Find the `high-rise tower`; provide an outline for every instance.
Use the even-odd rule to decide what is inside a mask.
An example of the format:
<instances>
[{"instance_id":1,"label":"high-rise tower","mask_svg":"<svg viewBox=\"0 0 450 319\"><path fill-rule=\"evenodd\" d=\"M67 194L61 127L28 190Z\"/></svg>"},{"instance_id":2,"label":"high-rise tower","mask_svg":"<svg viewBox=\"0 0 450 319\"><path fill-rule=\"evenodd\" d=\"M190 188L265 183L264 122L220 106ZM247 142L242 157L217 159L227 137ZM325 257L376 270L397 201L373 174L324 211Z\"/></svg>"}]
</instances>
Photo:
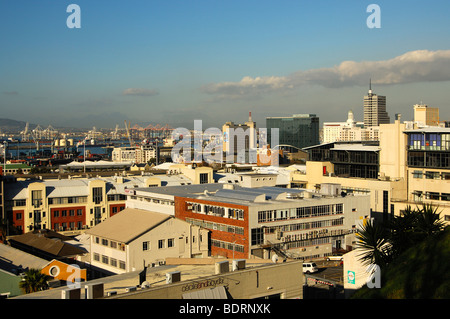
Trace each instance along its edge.
<instances>
[{"instance_id":1,"label":"high-rise tower","mask_svg":"<svg viewBox=\"0 0 450 319\"><path fill-rule=\"evenodd\" d=\"M380 96L373 93L371 85L371 79L370 81L368 95L364 96L364 127L378 126L381 124L389 124L390 120L389 116L386 110L386 96Z\"/></svg>"}]
</instances>

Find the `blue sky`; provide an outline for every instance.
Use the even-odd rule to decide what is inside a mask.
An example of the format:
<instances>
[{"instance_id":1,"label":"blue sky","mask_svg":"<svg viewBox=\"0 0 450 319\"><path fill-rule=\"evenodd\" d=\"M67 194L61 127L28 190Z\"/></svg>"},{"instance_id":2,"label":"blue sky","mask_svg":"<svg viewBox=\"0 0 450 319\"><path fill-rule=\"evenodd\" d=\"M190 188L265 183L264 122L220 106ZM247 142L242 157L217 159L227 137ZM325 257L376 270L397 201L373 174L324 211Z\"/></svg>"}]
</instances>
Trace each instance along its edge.
<instances>
[{"instance_id":1,"label":"blue sky","mask_svg":"<svg viewBox=\"0 0 450 319\"><path fill-rule=\"evenodd\" d=\"M220 126L226 121L244 122L250 110L259 127L265 127L265 117L315 112L322 121L344 121L350 108L354 111L357 120L362 120L362 99L368 88L369 77L373 78L375 93L387 96L388 111L392 119L395 113L401 113L404 120L412 119L412 106L421 102L440 109L441 119L450 121L449 58L450 42L449 1L363 1L359 0L325 1L211 0L207 1L99 0L46 0L0 0L0 101L1 117L26 121L41 125L90 127L123 126L123 121L168 123L175 127L193 125L194 119L202 119L205 127ZM70 29L66 26L67 6L73 2L81 7L81 29ZM368 29L366 7L373 2L381 7L381 29Z\"/></svg>"}]
</instances>

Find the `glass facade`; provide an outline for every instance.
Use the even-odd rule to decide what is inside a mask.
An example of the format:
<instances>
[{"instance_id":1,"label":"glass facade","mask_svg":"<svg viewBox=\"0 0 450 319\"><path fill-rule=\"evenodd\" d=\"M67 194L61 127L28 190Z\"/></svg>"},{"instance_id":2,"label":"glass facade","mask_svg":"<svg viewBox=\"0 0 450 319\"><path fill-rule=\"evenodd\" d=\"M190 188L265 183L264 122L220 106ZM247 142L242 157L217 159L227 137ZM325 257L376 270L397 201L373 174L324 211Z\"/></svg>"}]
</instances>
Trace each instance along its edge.
<instances>
[{"instance_id":1,"label":"glass facade","mask_svg":"<svg viewBox=\"0 0 450 319\"><path fill-rule=\"evenodd\" d=\"M271 138L271 128L279 128L279 144L294 146L298 148L302 148L319 144L319 118L314 114L298 114L291 117L272 117L266 118L266 123L268 138L267 140L270 144Z\"/></svg>"},{"instance_id":2,"label":"glass facade","mask_svg":"<svg viewBox=\"0 0 450 319\"><path fill-rule=\"evenodd\" d=\"M408 166L412 167L433 168L450 168L450 133L442 132L412 131L414 132L406 132L408 139L408 151L407 158Z\"/></svg>"}]
</instances>

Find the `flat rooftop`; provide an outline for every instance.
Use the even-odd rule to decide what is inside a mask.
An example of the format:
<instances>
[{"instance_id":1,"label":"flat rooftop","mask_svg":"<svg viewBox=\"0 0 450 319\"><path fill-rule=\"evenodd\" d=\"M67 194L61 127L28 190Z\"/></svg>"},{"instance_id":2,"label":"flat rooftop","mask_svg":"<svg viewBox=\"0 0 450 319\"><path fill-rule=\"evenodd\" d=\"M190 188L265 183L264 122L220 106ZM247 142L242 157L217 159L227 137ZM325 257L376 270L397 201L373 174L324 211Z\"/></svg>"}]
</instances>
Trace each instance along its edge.
<instances>
[{"instance_id":1,"label":"flat rooftop","mask_svg":"<svg viewBox=\"0 0 450 319\"><path fill-rule=\"evenodd\" d=\"M205 200L249 206L256 205L293 202L294 201L317 201L324 197L330 197L323 194L313 193L314 196L303 196L307 193L311 194L311 190L291 188L269 187L258 187L254 188L242 187L237 185L223 184L214 183L216 184L207 184L183 186L175 186L156 188L139 188L135 189L138 196L158 197L158 195L165 196L170 196L188 198Z\"/></svg>"}]
</instances>

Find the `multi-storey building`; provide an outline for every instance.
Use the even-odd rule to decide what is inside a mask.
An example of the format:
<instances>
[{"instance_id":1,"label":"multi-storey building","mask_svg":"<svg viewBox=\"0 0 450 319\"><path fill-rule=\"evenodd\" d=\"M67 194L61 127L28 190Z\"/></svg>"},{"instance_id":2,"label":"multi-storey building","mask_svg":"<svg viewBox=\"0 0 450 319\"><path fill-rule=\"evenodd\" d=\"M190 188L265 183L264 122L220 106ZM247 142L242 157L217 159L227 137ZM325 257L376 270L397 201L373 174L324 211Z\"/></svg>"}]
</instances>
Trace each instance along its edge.
<instances>
[{"instance_id":1,"label":"multi-storey building","mask_svg":"<svg viewBox=\"0 0 450 319\"><path fill-rule=\"evenodd\" d=\"M368 90L368 95L364 96L364 127L378 126L382 124L386 124L390 123L390 119L388 114L386 110L386 96L382 96L374 94L370 85L369 92Z\"/></svg>"},{"instance_id":2,"label":"multi-storey building","mask_svg":"<svg viewBox=\"0 0 450 319\"><path fill-rule=\"evenodd\" d=\"M373 159L373 163L378 169L378 174L372 174L364 177L341 174L340 162L334 161L333 149L334 145L325 144L308 149L310 155L305 175L298 174L292 175L292 183L306 183L308 189L314 189L322 183L340 183L344 191L354 193L365 193L370 194L371 210L382 214L384 220L391 215L398 215L408 206L415 207L425 203L433 204L437 208L445 222L450 223L450 198L448 190L450 183L450 128L434 126L419 128L411 128L405 123L401 123L399 117L393 124L380 124L380 139L377 154ZM350 167L350 173L362 168L358 161L352 160L348 163ZM351 159L351 151L347 150L348 154Z\"/></svg>"},{"instance_id":3,"label":"multi-storey building","mask_svg":"<svg viewBox=\"0 0 450 319\"><path fill-rule=\"evenodd\" d=\"M429 202L439 207L446 208L446 211L450 211L450 128L432 127L409 130L402 132L406 135L407 141L407 149L406 153L408 184L408 200L412 202Z\"/></svg>"},{"instance_id":4,"label":"multi-storey building","mask_svg":"<svg viewBox=\"0 0 450 319\"><path fill-rule=\"evenodd\" d=\"M438 126L440 121L439 116L439 108L435 108L429 107L425 104L418 104L414 105L414 121L419 127L430 126Z\"/></svg>"},{"instance_id":5,"label":"multi-storey building","mask_svg":"<svg viewBox=\"0 0 450 319\"><path fill-rule=\"evenodd\" d=\"M323 125L323 143L339 142L358 141L378 141L379 137L379 126L364 127L364 122L356 122L352 111L349 111L348 118L346 122L325 122Z\"/></svg>"},{"instance_id":6,"label":"multi-storey building","mask_svg":"<svg viewBox=\"0 0 450 319\"><path fill-rule=\"evenodd\" d=\"M114 148L111 155L112 161L117 162L148 163L152 158L157 158L157 152L156 148L150 145L141 145L138 147L118 147Z\"/></svg>"},{"instance_id":7,"label":"multi-storey building","mask_svg":"<svg viewBox=\"0 0 450 319\"><path fill-rule=\"evenodd\" d=\"M90 265L103 269L110 273L122 273L140 270L144 267L163 264L168 257L183 258L208 257L208 230L191 224L166 214L159 213L136 209L127 208L124 211L87 231L90 236Z\"/></svg>"},{"instance_id":8,"label":"multi-storey building","mask_svg":"<svg viewBox=\"0 0 450 319\"><path fill-rule=\"evenodd\" d=\"M160 186L162 182L154 177L127 177L93 178L58 180L28 180L9 183L5 193L5 206L7 218L20 233L24 233L37 229L49 229L57 231L71 231L76 233L83 229L92 227L121 211L125 208L126 194L129 190L137 187Z\"/></svg>"},{"instance_id":9,"label":"multi-storey building","mask_svg":"<svg viewBox=\"0 0 450 319\"><path fill-rule=\"evenodd\" d=\"M322 193L296 189L289 190L275 187L267 187L249 188L226 184L206 184L198 185L143 189L136 189L127 202L127 207L139 208L173 215L194 225L203 227L211 231L210 237L211 255L232 258L272 258L273 252L290 257L309 258L324 256L332 253L334 249L352 247L354 240L354 233L357 222L370 217L368 195L342 196L337 185L332 192L325 192L322 186Z\"/></svg>"},{"instance_id":10,"label":"multi-storey building","mask_svg":"<svg viewBox=\"0 0 450 319\"><path fill-rule=\"evenodd\" d=\"M279 136L279 145L289 145L298 148L302 148L314 145L319 144L319 118L314 114L295 114L290 117L270 117L266 118L267 137L267 142L271 144L272 138L272 128L277 128ZM274 147L278 145L270 145Z\"/></svg>"}]
</instances>

